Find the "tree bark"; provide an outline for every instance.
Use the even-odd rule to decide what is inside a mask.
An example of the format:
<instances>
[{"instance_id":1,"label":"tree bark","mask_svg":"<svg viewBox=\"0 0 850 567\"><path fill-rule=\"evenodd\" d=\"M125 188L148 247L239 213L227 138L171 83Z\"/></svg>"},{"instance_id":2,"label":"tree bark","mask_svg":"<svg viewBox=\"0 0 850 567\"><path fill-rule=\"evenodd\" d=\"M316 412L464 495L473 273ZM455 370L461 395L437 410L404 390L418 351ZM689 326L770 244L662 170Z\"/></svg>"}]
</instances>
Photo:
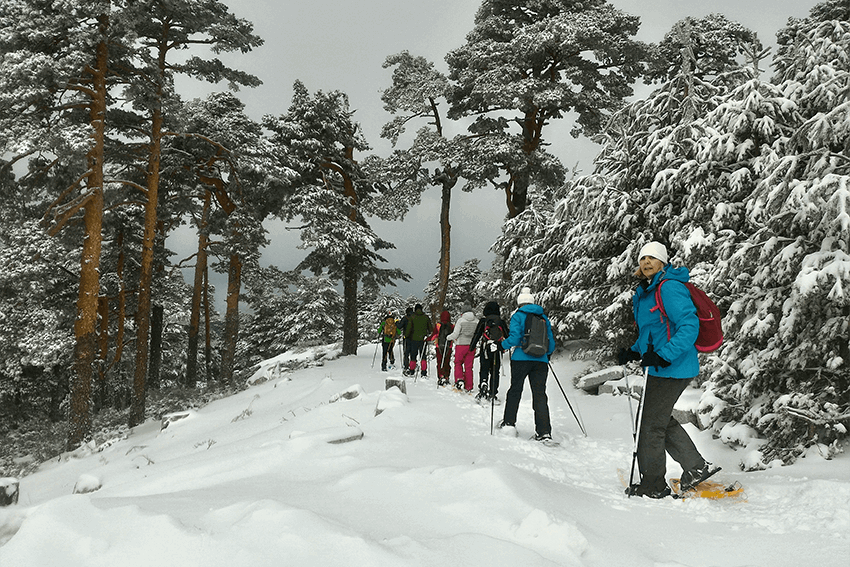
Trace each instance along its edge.
<instances>
[{"instance_id":1,"label":"tree bark","mask_svg":"<svg viewBox=\"0 0 850 567\"><path fill-rule=\"evenodd\" d=\"M238 254L231 254L228 275L228 290L226 302L225 327L222 350L221 371L221 381L234 386L234 373L236 346L238 337L239 319L239 312L238 308L241 284L242 261Z\"/></svg>"},{"instance_id":2,"label":"tree bark","mask_svg":"<svg viewBox=\"0 0 850 567\"><path fill-rule=\"evenodd\" d=\"M344 307L342 355L357 355L358 334L357 297L358 277L358 259L355 255L347 254L344 259L343 291ZM344 193L350 204L349 219L353 222L357 222L359 201L352 178L343 168L339 168L343 181ZM353 162L353 147L346 147L345 158Z\"/></svg>"},{"instance_id":3,"label":"tree bark","mask_svg":"<svg viewBox=\"0 0 850 567\"><path fill-rule=\"evenodd\" d=\"M438 178L442 187L440 225L441 231L440 268L438 282L436 304L432 310L432 317L438 320L439 314L444 310L450 274L450 251L451 245L450 206L452 189L456 185L458 177L447 168Z\"/></svg>"},{"instance_id":4,"label":"tree bark","mask_svg":"<svg viewBox=\"0 0 850 567\"><path fill-rule=\"evenodd\" d=\"M358 277L357 272L358 258L352 254L347 254L345 260L343 283L344 315L343 324L343 337L342 354L347 355L352 355L357 353L358 340L358 321L357 298Z\"/></svg>"},{"instance_id":5,"label":"tree bark","mask_svg":"<svg viewBox=\"0 0 850 567\"><path fill-rule=\"evenodd\" d=\"M145 207L144 230L140 267L140 280L138 294L136 352L131 406L129 416L129 427L134 427L144 422L148 365L153 254L156 237L158 195L159 185L162 128L163 120L161 109L157 108L152 112L151 133L151 143L147 174L147 199ZM157 94L161 102L162 90L159 86Z\"/></svg>"},{"instance_id":6,"label":"tree bark","mask_svg":"<svg viewBox=\"0 0 850 567\"><path fill-rule=\"evenodd\" d=\"M207 263L207 247L208 243L207 226L207 221L211 204L211 193L208 189L205 193L202 214L199 224L199 232L198 249L196 258L188 340L187 364L185 378L185 384L190 387L194 387L197 381L198 365L198 343L199 339L201 306Z\"/></svg>"},{"instance_id":7,"label":"tree bark","mask_svg":"<svg viewBox=\"0 0 850 567\"><path fill-rule=\"evenodd\" d=\"M510 172L511 181L509 191L508 208L509 218L514 218L523 212L528 207L528 189L530 185L530 173L527 166L521 170ZM525 156L529 156L540 147L542 139L542 130L545 124L545 120L541 115L539 109L533 106L525 112L522 122L523 133L523 141L522 150Z\"/></svg>"},{"instance_id":8,"label":"tree bark","mask_svg":"<svg viewBox=\"0 0 850 567\"><path fill-rule=\"evenodd\" d=\"M150 362L148 382L147 386L151 389L159 389L161 385L160 373L162 357L162 338L164 322L164 307L159 304L153 304L151 310L150 356Z\"/></svg>"},{"instance_id":9,"label":"tree bark","mask_svg":"<svg viewBox=\"0 0 850 567\"><path fill-rule=\"evenodd\" d=\"M208 262L205 262L203 274L203 306L205 322L205 379L208 383L212 378L212 370L211 366L212 356L211 333L211 310L209 288L209 269Z\"/></svg>"},{"instance_id":10,"label":"tree bark","mask_svg":"<svg viewBox=\"0 0 850 567\"><path fill-rule=\"evenodd\" d=\"M66 444L68 450L76 449L90 434L92 426L92 391L93 369L97 347L97 316L99 292L99 267L102 243L104 142L106 107L106 81L108 57L108 44L104 38L97 46L94 67L87 70L91 74L92 94L89 110L89 117L92 130L92 146L87 155L88 174L86 185L89 196L84 207L84 231L77 308L77 316L74 327L75 339L74 372L71 385L68 438ZM100 27L104 35L108 24L108 15L100 17Z\"/></svg>"},{"instance_id":11,"label":"tree bark","mask_svg":"<svg viewBox=\"0 0 850 567\"><path fill-rule=\"evenodd\" d=\"M93 392L93 410L95 414L99 413L102 408L106 405L106 374L108 365L109 341L109 298L100 296L98 304L99 329L98 334L98 352L96 386Z\"/></svg>"}]
</instances>

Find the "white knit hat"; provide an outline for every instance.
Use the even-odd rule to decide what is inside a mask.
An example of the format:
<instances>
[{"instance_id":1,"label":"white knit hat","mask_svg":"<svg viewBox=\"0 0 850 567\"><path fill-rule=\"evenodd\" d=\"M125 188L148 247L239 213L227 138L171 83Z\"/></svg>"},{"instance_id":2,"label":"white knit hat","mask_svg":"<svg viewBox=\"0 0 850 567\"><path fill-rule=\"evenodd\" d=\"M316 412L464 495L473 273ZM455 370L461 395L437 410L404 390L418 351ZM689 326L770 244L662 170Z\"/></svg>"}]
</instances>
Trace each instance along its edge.
<instances>
[{"instance_id":1,"label":"white knit hat","mask_svg":"<svg viewBox=\"0 0 850 567\"><path fill-rule=\"evenodd\" d=\"M644 245L640 250L638 257L638 261L645 256L650 256L659 260L664 264L668 264L668 255L666 247L662 244L656 241L652 241Z\"/></svg>"},{"instance_id":2,"label":"white knit hat","mask_svg":"<svg viewBox=\"0 0 850 567\"><path fill-rule=\"evenodd\" d=\"M534 303L534 298L529 287L523 287L520 293L517 298L517 305L529 304Z\"/></svg>"}]
</instances>

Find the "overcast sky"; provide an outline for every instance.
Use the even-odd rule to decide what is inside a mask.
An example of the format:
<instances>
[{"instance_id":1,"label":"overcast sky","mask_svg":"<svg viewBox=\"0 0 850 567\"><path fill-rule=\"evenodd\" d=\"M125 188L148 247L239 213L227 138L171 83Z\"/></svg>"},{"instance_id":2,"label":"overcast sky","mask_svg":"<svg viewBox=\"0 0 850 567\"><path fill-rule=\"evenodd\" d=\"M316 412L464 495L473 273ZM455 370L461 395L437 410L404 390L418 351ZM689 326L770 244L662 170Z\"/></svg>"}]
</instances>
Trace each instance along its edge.
<instances>
[{"instance_id":1,"label":"overcast sky","mask_svg":"<svg viewBox=\"0 0 850 567\"><path fill-rule=\"evenodd\" d=\"M228 0L223 0L237 16L251 21L266 44L245 55L225 57L231 65L256 75L265 83L256 89L243 89L238 93L251 117L258 120L265 114L279 115L289 107L294 80L301 80L310 92L339 90L348 93L350 104L375 154L388 155L391 145L379 137L380 127L392 117L383 110L379 92L390 86L391 70L381 68L386 56L405 50L433 61L441 70L448 71L443 56L464 43L481 0ZM785 25L788 17L806 17L815 0L610 0L615 7L641 17L640 40L657 43L682 17L721 13L758 32L763 45L775 45L775 32ZM439 190L426 191L421 205L411 210L403 223L370 222L380 236L394 243L398 249L385 252L391 266L402 268L413 276L412 282L400 284L396 290L404 296L422 296L422 290L436 272L439 255ZM486 188L469 194L456 189L451 204L452 267L458 266L471 258L479 258L483 270L489 269L493 257L488 250L499 233L506 211L503 193ZM569 123L549 128L550 150L569 167L578 166L581 173L589 173L597 148L587 140L569 137ZM263 251L263 263L290 270L303 258L305 251L294 248L299 243L297 232L285 230L280 222L266 222L273 243ZM169 239L168 245L182 257L194 252L197 245L195 236L182 230ZM180 85L180 92L186 98L195 98L222 87ZM216 303L221 309L226 279L215 277Z\"/></svg>"}]
</instances>

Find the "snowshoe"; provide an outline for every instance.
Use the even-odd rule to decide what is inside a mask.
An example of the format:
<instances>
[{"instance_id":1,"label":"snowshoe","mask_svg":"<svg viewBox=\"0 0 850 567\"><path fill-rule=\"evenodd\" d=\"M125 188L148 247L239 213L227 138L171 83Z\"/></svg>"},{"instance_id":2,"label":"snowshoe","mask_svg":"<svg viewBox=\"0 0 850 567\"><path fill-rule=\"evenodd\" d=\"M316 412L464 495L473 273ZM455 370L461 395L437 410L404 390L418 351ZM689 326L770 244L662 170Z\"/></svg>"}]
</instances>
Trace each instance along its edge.
<instances>
[{"instance_id":1,"label":"snowshoe","mask_svg":"<svg viewBox=\"0 0 850 567\"><path fill-rule=\"evenodd\" d=\"M721 470L721 467L706 462L702 468L690 471L685 471L679 480L679 493L686 492L695 488L701 483L709 478Z\"/></svg>"},{"instance_id":2,"label":"snowshoe","mask_svg":"<svg viewBox=\"0 0 850 567\"><path fill-rule=\"evenodd\" d=\"M513 437L518 437L518 432L514 423L507 423L502 419L497 426L497 430L498 429L501 435Z\"/></svg>"},{"instance_id":3,"label":"snowshoe","mask_svg":"<svg viewBox=\"0 0 850 567\"><path fill-rule=\"evenodd\" d=\"M552 447L556 447L560 445L557 441L553 440L552 435L547 433L545 434L536 434L532 439L546 446Z\"/></svg>"}]
</instances>

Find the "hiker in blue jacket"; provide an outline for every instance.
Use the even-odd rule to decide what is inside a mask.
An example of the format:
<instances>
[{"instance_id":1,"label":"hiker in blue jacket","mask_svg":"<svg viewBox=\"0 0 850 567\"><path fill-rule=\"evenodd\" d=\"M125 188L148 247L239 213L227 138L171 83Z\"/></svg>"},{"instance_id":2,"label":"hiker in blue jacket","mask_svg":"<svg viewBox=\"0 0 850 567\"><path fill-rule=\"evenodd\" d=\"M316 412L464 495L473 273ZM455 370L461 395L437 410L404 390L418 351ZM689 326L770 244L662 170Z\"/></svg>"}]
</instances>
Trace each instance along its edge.
<instances>
[{"instance_id":1,"label":"hiker in blue jacket","mask_svg":"<svg viewBox=\"0 0 850 567\"><path fill-rule=\"evenodd\" d=\"M503 350L514 349L511 353L511 384L506 396L504 415L499 428L515 427L519 405L526 376L528 378L532 394L532 403L535 419L536 441L551 441L551 427L546 390L549 358L556 348L551 325L541 306L535 304L529 287L523 287L517 299L518 308L511 317L509 325L509 335L500 343ZM525 330L527 315L533 313L544 317L548 338L548 350L544 356L531 356L520 348Z\"/></svg>"},{"instance_id":2,"label":"hiker in blue jacket","mask_svg":"<svg viewBox=\"0 0 850 567\"><path fill-rule=\"evenodd\" d=\"M618 357L620 365L636 359L648 371L638 438L637 456L641 482L626 489L628 494L661 499L671 493L666 480L666 452L682 466L681 484L686 485L705 480L713 467L700 455L689 435L672 415L675 403L694 377L699 374L699 362L694 344L699 331L699 322L689 290L683 283L690 279L687 267L674 267L668 263L667 249L663 244L653 241L642 247L639 253L639 266L635 274L641 281L633 295L633 312L638 331L637 341L629 348L620 350ZM670 280L661 289L661 299L668 318L661 317L655 298L656 288L662 280Z\"/></svg>"}]
</instances>

